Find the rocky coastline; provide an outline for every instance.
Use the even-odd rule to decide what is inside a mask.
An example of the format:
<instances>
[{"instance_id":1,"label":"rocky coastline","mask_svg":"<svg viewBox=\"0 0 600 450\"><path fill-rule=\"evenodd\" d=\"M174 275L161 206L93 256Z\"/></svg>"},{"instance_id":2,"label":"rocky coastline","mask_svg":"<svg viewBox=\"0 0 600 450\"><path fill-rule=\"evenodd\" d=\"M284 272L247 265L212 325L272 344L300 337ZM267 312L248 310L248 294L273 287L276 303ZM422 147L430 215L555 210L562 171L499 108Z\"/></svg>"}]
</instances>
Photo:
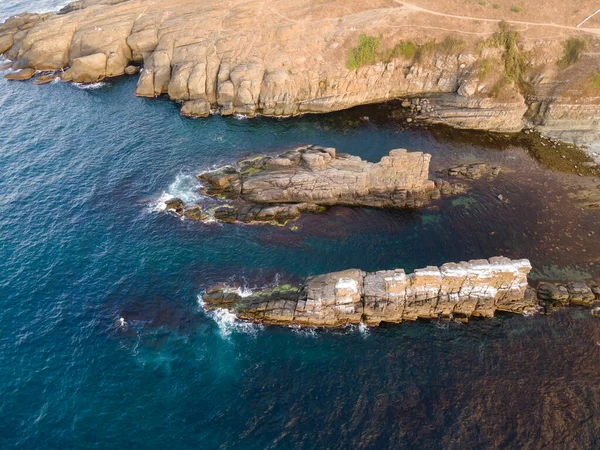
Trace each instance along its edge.
<instances>
[{"instance_id":1,"label":"rocky coastline","mask_svg":"<svg viewBox=\"0 0 600 450\"><path fill-rule=\"evenodd\" d=\"M445 195L464 193L469 188L464 183L439 179L429 180L430 155L422 152L409 152L404 149L392 150L377 163L366 162L359 157L337 152L334 148L311 145L293 149L274 157L259 155L198 175L198 179L203 184L204 205L194 204L187 205L178 197L165 202L166 210L191 220L212 220L247 223L258 222L284 224L299 217L304 212L318 213L331 206L357 206L377 208L416 209ZM486 164L472 164L450 168L447 173L449 177L471 180L497 175L499 168L493 168Z\"/></svg>"},{"instance_id":2,"label":"rocky coastline","mask_svg":"<svg viewBox=\"0 0 600 450\"><path fill-rule=\"evenodd\" d=\"M529 285L527 277L532 268L528 260L513 260L503 257L456 263L446 263L440 267L430 266L408 274L402 269L388 270L369 273L354 269L310 277L300 286L285 284L258 291L245 291L238 286L218 285L207 289L202 297L205 310L224 309L231 311L240 319L266 324L317 327L336 327L362 323L371 326L421 319L437 319L467 321L471 317L492 318L498 311L519 314L548 313L557 307L569 305L592 308L592 314L600 316L600 286L592 282L542 283L536 288Z\"/></svg>"},{"instance_id":3,"label":"rocky coastline","mask_svg":"<svg viewBox=\"0 0 600 450\"><path fill-rule=\"evenodd\" d=\"M40 74L34 83L43 84L59 76L62 80L89 83L142 70L134 94L148 98L164 95L182 104L182 115L200 117L216 112L223 114L264 115L282 117L308 113L325 113L364 104L404 98L410 104L416 97L427 96L427 105L414 105L420 118L461 128L514 132L530 127L549 135L587 145L600 137L600 94L590 82L599 65L598 52L600 42L598 28L559 26L554 38L540 32L534 21L519 33L499 28L500 20L480 21L476 18L462 17L455 31L446 31L447 23L430 26L425 34L419 28L433 24L440 13L413 5L384 0L375 5L340 0L304 9L295 4L272 5L266 0L254 2L173 0L167 3L147 0L80 0L67 5L60 13L24 14L7 19L0 27L0 51L10 62L9 80L25 80ZM353 66L346 61L362 36L383 36L381 50L364 64ZM586 40L586 50L569 67L559 68L564 45L571 34ZM519 62L516 76L506 65L509 57Z\"/></svg>"}]
</instances>

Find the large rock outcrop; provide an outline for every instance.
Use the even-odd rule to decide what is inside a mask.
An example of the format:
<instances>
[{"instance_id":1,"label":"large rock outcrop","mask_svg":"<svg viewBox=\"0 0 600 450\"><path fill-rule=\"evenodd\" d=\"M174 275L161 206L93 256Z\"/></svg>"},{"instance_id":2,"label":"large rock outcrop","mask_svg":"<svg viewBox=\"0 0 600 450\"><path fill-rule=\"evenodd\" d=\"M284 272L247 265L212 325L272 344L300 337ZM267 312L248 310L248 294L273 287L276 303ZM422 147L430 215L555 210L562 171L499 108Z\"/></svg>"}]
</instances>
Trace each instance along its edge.
<instances>
[{"instance_id":1,"label":"large rock outcrop","mask_svg":"<svg viewBox=\"0 0 600 450\"><path fill-rule=\"evenodd\" d=\"M512 260L502 257L495 257L488 260L474 260L467 262L445 264L440 267L427 267L407 274L401 269L368 273L355 269L308 278L304 286L298 288L286 285L245 295L238 289L225 286L217 286L207 290L204 299L206 309L225 308L234 312L239 318L271 324L293 324L303 326L335 326L364 323L370 325L401 322L405 320L451 318L466 320L470 317L493 317L496 311L504 311L521 314L535 311L538 305L534 290L528 288L527 276L532 268L528 260Z\"/></svg>"},{"instance_id":2,"label":"large rock outcrop","mask_svg":"<svg viewBox=\"0 0 600 450\"><path fill-rule=\"evenodd\" d=\"M386 208L418 208L430 199L459 190L464 191L465 187L457 183L436 183L428 178L431 155L420 152L409 152L403 149L392 150L376 164L348 154L337 153L335 149L311 145L290 150L275 157L259 156L240 161L236 164L200 174L199 178L203 185L202 193L206 194L204 207L216 219L227 222L275 222L282 223L296 218L303 212L317 212L334 205ZM167 209L183 216L190 207L179 200L174 207L167 205Z\"/></svg>"},{"instance_id":3,"label":"large rock outcrop","mask_svg":"<svg viewBox=\"0 0 600 450\"><path fill-rule=\"evenodd\" d=\"M422 7L390 0L335 0L325 3L308 0L243 2L238 0L173 0L166 2L150 0L79 0L65 7L60 14L23 14L9 19L0 26L0 52L14 62L13 69L64 70L63 79L85 82L121 75L130 64L143 65L135 93L140 96L153 97L164 94L182 104L182 115L205 116L215 109L222 114L261 114L277 116L327 112L362 104L420 95L447 94L423 117L459 127L514 131L529 123L566 138L573 138L571 131L585 131L587 135L600 137L599 93L585 91L598 64L599 29L569 26L568 15L547 17L547 24L534 25L540 11L521 32L523 39L518 43L526 68L523 81L528 85L525 97L501 76L504 72L502 46L482 49L478 44L498 30L498 19L480 21L475 16L453 19ZM381 37L381 56L358 68L347 67L348 55L362 33ZM557 70L556 61L561 58L565 39L574 34L585 36L589 44L579 63L566 70ZM396 44L414 41L418 52L395 52ZM575 14L586 14L585 7L561 5ZM558 19L563 24L548 25ZM469 7L460 1L461 10Z\"/></svg>"}]
</instances>

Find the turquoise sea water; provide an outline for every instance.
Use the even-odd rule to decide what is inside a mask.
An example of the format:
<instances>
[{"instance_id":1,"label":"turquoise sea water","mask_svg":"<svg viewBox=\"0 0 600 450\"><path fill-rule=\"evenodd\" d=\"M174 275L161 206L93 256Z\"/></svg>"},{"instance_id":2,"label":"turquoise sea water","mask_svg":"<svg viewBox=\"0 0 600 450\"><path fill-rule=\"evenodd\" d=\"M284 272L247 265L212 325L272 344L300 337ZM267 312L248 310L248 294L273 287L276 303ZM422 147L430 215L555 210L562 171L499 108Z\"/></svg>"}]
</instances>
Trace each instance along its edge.
<instances>
[{"instance_id":1,"label":"turquoise sea water","mask_svg":"<svg viewBox=\"0 0 600 450\"><path fill-rule=\"evenodd\" d=\"M531 258L538 278L599 276L598 210L581 209L570 193L579 177L550 172L505 138L454 132L444 128L404 128L388 116L388 107L368 107L343 113L286 120L219 118L184 120L170 101L139 99L132 95L135 79L124 78L87 89L58 83L42 87L0 80L0 448L482 448L508 447L593 448L600 444L600 322L582 310L563 311L549 317L504 317L467 324L418 322L382 329L300 330L243 324L224 313L204 314L198 302L203 289L216 282L234 280L251 287L354 267L369 270L417 266L499 255ZM417 213L336 207L322 215L307 216L285 228L192 223L155 210L166 195L194 196L194 173L257 152L271 153L306 143L325 145L375 161L395 147L432 152L434 170L464 161L485 161L506 168L494 183L477 182L467 196L443 200ZM50 2L2 2L0 15L55 6Z\"/></svg>"}]
</instances>

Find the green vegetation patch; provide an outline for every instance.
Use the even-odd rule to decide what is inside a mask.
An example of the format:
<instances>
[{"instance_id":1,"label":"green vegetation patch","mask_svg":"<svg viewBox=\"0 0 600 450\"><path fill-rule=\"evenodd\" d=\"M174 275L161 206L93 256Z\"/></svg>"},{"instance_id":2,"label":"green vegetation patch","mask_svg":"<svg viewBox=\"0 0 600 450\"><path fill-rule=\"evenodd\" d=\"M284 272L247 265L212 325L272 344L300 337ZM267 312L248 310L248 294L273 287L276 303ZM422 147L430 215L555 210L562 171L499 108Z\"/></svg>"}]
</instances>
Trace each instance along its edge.
<instances>
[{"instance_id":1,"label":"green vegetation patch","mask_svg":"<svg viewBox=\"0 0 600 450\"><path fill-rule=\"evenodd\" d=\"M346 63L347 69L354 70L367 65L373 65L379 62L389 62L393 59L400 58L407 60L415 60L420 61L424 56L432 54L436 52L448 54L457 54L463 51L466 47L466 42L460 39L448 36L441 42L429 41L421 45L418 45L411 41L401 41L393 47L384 50L380 50L381 45L380 38L364 34L360 35L358 45L349 49Z\"/></svg>"},{"instance_id":2,"label":"green vegetation patch","mask_svg":"<svg viewBox=\"0 0 600 450\"><path fill-rule=\"evenodd\" d=\"M599 71L592 75L591 82L591 86L596 89L600 90L600 71Z\"/></svg>"},{"instance_id":3,"label":"green vegetation patch","mask_svg":"<svg viewBox=\"0 0 600 450\"><path fill-rule=\"evenodd\" d=\"M402 58L408 60L413 60L417 52L417 46L414 42L408 41L401 41L392 48L387 50L382 53L382 59L384 62L388 62L396 58Z\"/></svg>"},{"instance_id":4,"label":"green vegetation patch","mask_svg":"<svg viewBox=\"0 0 600 450\"><path fill-rule=\"evenodd\" d=\"M586 42L583 38L573 37L567 40L564 44L563 57L559 60L558 64L560 67L565 68L577 62L580 58L580 57L586 46Z\"/></svg>"},{"instance_id":5,"label":"green vegetation patch","mask_svg":"<svg viewBox=\"0 0 600 450\"><path fill-rule=\"evenodd\" d=\"M510 27L506 22L502 21L499 25L499 30L490 37L479 43L480 50L484 48L503 48L503 54L502 59L504 66L504 74L507 82L516 82L522 89L526 84L524 75L526 67L525 59L517 46L519 36L518 32Z\"/></svg>"},{"instance_id":6,"label":"green vegetation patch","mask_svg":"<svg viewBox=\"0 0 600 450\"><path fill-rule=\"evenodd\" d=\"M511 11L515 13L517 13L521 11L521 7L517 5L513 5L511 8Z\"/></svg>"},{"instance_id":7,"label":"green vegetation patch","mask_svg":"<svg viewBox=\"0 0 600 450\"><path fill-rule=\"evenodd\" d=\"M359 38L359 42L357 47L354 47L349 50L347 61L347 67L351 70L357 69L366 65L373 65L377 63L379 58L378 56L380 45L380 38L369 36L365 34L361 34Z\"/></svg>"}]
</instances>

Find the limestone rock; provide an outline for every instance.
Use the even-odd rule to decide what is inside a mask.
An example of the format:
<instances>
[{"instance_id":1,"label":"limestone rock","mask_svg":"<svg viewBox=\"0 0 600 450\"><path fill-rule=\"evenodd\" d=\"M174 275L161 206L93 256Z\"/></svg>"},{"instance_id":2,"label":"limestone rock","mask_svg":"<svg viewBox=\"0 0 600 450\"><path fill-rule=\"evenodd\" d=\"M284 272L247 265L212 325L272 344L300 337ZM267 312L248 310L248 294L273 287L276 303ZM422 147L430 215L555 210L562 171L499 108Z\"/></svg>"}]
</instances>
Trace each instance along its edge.
<instances>
[{"instance_id":1,"label":"limestone rock","mask_svg":"<svg viewBox=\"0 0 600 450\"><path fill-rule=\"evenodd\" d=\"M302 326L336 326L362 323L377 325L386 322L396 323L406 320L446 318L456 317L465 320L471 316L491 317L499 310L522 314L535 310L537 303L535 296L529 295L527 276L531 269L529 261L495 257L488 260L477 260L415 270L411 275L400 269L367 273L354 269L308 278L303 288L293 288L293 295L281 295L277 289L253 293L248 300L233 289L222 285L208 290L204 297L207 309L224 308L232 310L241 318L273 324L294 324Z\"/></svg>"},{"instance_id":2,"label":"limestone rock","mask_svg":"<svg viewBox=\"0 0 600 450\"><path fill-rule=\"evenodd\" d=\"M355 205L381 207L406 207L411 196L429 193L434 187L434 183L428 179L430 155L417 152L408 152L404 150L393 150L378 163L372 163L347 155L336 155L335 150L316 146L300 147L273 158L261 159L258 166L244 172L237 169L232 166L212 172L207 172L200 177L207 185L207 193L227 193L234 192L243 200L260 204L287 203L309 203L326 206L333 205Z\"/></svg>"},{"instance_id":3,"label":"limestone rock","mask_svg":"<svg viewBox=\"0 0 600 450\"><path fill-rule=\"evenodd\" d=\"M439 197L439 191L435 189L435 183L428 179L430 155L401 149L393 150L378 163L371 163L346 154L337 154L335 149L316 146L305 146L284 153L275 157L259 156L239 161L236 165L230 165L200 174L198 178L203 185L202 192L217 202L221 202L210 209L215 219L230 222L266 222L282 224L295 219L303 212L322 212L326 206L341 205L404 208L419 208L431 199ZM185 115L202 112L208 114L208 102L201 100L184 102ZM198 111L194 110L196 104L204 108Z\"/></svg>"}]
</instances>

